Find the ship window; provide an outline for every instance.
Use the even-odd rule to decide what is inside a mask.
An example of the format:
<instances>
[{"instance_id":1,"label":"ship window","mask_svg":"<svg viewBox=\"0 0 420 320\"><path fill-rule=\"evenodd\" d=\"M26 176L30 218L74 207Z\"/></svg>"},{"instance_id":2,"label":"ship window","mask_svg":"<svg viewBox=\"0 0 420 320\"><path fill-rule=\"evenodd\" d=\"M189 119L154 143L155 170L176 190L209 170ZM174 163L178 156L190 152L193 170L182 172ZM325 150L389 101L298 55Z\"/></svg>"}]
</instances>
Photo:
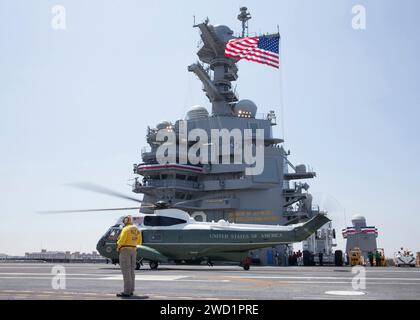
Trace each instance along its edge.
<instances>
[{"instance_id":1,"label":"ship window","mask_svg":"<svg viewBox=\"0 0 420 320\"><path fill-rule=\"evenodd\" d=\"M144 220L144 225L147 226L169 226L186 223L186 221L185 220L171 217L159 216L146 216Z\"/></svg>"},{"instance_id":2,"label":"ship window","mask_svg":"<svg viewBox=\"0 0 420 320\"><path fill-rule=\"evenodd\" d=\"M112 228L112 230L111 228L107 236L108 241L109 240L117 240L119 235L121 231L121 229L116 229Z\"/></svg>"},{"instance_id":3,"label":"ship window","mask_svg":"<svg viewBox=\"0 0 420 320\"><path fill-rule=\"evenodd\" d=\"M199 177L196 176L189 176L188 175L187 180L197 182L197 178Z\"/></svg>"},{"instance_id":4,"label":"ship window","mask_svg":"<svg viewBox=\"0 0 420 320\"><path fill-rule=\"evenodd\" d=\"M176 174L176 179L185 180L186 176L187 175Z\"/></svg>"}]
</instances>

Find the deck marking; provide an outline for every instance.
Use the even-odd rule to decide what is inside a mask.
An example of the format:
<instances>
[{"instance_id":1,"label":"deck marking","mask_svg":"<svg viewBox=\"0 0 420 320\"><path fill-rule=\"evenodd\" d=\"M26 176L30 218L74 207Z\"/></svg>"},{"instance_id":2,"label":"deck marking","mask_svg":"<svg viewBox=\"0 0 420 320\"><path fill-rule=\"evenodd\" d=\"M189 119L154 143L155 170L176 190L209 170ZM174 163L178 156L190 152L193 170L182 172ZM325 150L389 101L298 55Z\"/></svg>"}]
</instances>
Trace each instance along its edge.
<instances>
[{"instance_id":1,"label":"deck marking","mask_svg":"<svg viewBox=\"0 0 420 320\"><path fill-rule=\"evenodd\" d=\"M170 281L179 280L184 278L188 278L186 276L166 275L136 275L134 280L145 281ZM118 280L122 281L124 276L120 275L115 275L117 276L111 276L98 278L98 279L103 280Z\"/></svg>"},{"instance_id":2,"label":"deck marking","mask_svg":"<svg viewBox=\"0 0 420 320\"><path fill-rule=\"evenodd\" d=\"M262 279L296 279L296 280L300 279L313 280L311 279L318 280L351 280L354 278L352 277L346 277L314 276L262 276L258 275L254 276L250 275L246 275L244 276L230 276L230 277L235 278L239 278ZM400 281L420 281L420 278L392 278L370 277L366 277L366 280L377 280Z\"/></svg>"},{"instance_id":3,"label":"deck marking","mask_svg":"<svg viewBox=\"0 0 420 320\"><path fill-rule=\"evenodd\" d=\"M325 294L331 295L348 296L359 296L364 295L367 293L360 291L326 291Z\"/></svg>"}]
</instances>

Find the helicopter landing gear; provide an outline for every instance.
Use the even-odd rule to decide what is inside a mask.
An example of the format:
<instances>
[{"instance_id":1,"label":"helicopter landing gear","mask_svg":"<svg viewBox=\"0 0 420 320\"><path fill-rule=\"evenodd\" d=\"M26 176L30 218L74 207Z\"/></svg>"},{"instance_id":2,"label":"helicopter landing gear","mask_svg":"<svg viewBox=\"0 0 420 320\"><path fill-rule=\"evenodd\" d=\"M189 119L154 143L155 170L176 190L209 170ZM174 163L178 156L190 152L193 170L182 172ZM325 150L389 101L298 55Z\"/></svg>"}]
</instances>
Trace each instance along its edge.
<instances>
[{"instance_id":1,"label":"helicopter landing gear","mask_svg":"<svg viewBox=\"0 0 420 320\"><path fill-rule=\"evenodd\" d=\"M250 264L242 262L239 266L241 267L246 271L248 271L250 268Z\"/></svg>"},{"instance_id":2,"label":"helicopter landing gear","mask_svg":"<svg viewBox=\"0 0 420 320\"><path fill-rule=\"evenodd\" d=\"M242 266L244 270L247 271L250 269L250 265L252 264L252 259L250 257L246 257L240 264L241 268Z\"/></svg>"},{"instance_id":3,"label":"helicopter landing gear","mask_svg":"<svg viewBox=\"0 0 420 320\"><path fill-rule=\"evenodd\" d=\"M149 266L151 270L155 270L157 269L159 264L158 263L157 261L150 261L149 264Z\"/></svg>"},{"instance_id":4,"label":"helicopter landing gear","mask_svg":"<svg viewBox=\"0 0 420 320\"><path fill-rule=\"evenodd\" d=\"M142 259L138 261L136 261L136 265L135 269L138 270L140 270L143 265L142 261L144 260Z\"/></svg>"}]
</instances>

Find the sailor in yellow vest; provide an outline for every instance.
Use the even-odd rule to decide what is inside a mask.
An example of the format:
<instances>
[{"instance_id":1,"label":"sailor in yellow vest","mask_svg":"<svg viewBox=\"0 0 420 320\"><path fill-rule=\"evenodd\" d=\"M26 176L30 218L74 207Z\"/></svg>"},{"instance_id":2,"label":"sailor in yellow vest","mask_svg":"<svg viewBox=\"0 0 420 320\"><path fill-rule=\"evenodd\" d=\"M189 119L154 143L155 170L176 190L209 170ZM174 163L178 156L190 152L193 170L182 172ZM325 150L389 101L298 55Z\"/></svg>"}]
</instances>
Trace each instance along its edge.
<instances>
[{"instance_id":1,"label":"sailor in yellow vest","mask_svg":"<svg viewBox=\"0 0 420 320\"><path fill-rule=\"evenodd\" d=\"M136 256L136 246L141 245L142 241L142 237L141 233L137 227L133 223L131 216L126 216L123 221L124 227L121 232L118 238L117 245L117 249L119 253L119 262L123 277L124 285L124 291L116 295L119 297L129 297L133 295L135 288L135 278Z\"/></svg>"}]
</instances>

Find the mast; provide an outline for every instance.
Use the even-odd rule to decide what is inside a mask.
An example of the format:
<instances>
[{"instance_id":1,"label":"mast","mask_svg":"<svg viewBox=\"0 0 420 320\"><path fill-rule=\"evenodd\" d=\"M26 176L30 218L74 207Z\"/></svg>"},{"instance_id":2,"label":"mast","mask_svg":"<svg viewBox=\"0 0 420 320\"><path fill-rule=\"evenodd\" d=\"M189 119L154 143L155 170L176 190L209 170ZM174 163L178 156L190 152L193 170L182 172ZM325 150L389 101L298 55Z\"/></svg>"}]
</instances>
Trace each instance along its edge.
<instances>
[{"instance_id":1,"label":"mast","mask_svg":"<svg viewBox=\"0 0 420 320\"><path fill-rule=\"evenodd\" d=\"M226 44L229 40L234 38L232 29L224 25L218 25L214 26L210 24L208 18L204 22L193 25L201 31L202 46L197 53L200 62L188 66L188 71L195 73L199 79L203 84L203 89L210 102L212 103L212 114L215 116L233 116L232 105L238 101L236 94L232 89L231 81L236 81L238 77L237 73L238 69L236 66L237 59L230 58L225 56L225 48ZM206 67L202 64L209 65Z\"/></svg>"},{"instance_id":2,"label":"mast","mask_svg":"<svg viewBox=\"0 0 420 320\"><path fill-rule=\"evenodd\" d=\"M241 21L242 25L242 37L248 36L248 20L252 19L251 18L251 16L249 12L247 12L247 7L242 7L241 6L239 15L237 17L238 20Z\"/></svg>"}]
</instances>

